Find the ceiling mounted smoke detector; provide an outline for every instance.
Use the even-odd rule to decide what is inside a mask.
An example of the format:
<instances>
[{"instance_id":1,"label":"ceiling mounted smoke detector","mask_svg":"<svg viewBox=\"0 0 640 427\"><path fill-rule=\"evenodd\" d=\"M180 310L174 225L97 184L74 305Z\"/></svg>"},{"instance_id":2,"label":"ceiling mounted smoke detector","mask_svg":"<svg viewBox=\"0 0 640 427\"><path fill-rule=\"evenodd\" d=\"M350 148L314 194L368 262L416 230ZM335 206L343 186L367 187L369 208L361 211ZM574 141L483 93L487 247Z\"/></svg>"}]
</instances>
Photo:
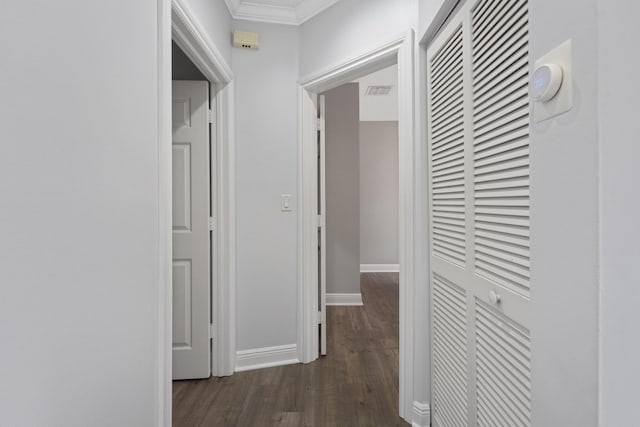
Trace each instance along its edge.
<instances>
[{"instance_id":1,"label":"ceiling mounted smoke detector","mask_svg":"<svg viewBox=\"0 0 640 427\"><path fill-rule=\"evenodd\" d=\"M384 96L389 95L390 91L394 87L390 85L376 85L374 86L368 86L365 92L366 97L367 96Z\"/></svg>"}]
</instances>

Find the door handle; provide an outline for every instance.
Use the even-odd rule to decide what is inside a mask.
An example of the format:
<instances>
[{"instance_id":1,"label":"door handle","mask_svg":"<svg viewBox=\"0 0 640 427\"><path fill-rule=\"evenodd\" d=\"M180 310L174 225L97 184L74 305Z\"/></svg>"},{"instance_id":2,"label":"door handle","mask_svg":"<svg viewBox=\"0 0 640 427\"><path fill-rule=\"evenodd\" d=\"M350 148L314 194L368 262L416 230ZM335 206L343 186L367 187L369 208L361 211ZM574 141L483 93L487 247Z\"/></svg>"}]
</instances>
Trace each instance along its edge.
<instances>
[{"instance_id":1,"label":"door handle","mask_svg":"<svg viewBox=\"0 0 640 427\"><path fill-rule=\"evenodd\" d=\"M501 295L495 291L493 290L492 289L489 293L489 300L491 304L496 305L500 304L501 300Z\"/></svg>"}]
</instances>

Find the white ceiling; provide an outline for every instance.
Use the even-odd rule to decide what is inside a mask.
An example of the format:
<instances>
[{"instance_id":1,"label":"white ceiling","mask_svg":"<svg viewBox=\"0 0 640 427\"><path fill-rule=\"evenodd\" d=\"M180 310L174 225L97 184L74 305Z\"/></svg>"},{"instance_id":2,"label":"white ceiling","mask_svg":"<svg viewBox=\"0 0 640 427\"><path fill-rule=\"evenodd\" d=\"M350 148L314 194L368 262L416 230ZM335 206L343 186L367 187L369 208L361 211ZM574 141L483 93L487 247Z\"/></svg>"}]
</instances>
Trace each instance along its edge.
<instances>
[{"instance_id":1,"label":"white ceiling","mask_svg":"<svg viewBox=\"0 0 640 427\"><path fill-rule=\"evenodd\" d=\"M233 18L238 19L282 24L293 25L299 25L316 15L335 3L340 0L225 0L227 6Z\"/></svg>"}]
</instances>

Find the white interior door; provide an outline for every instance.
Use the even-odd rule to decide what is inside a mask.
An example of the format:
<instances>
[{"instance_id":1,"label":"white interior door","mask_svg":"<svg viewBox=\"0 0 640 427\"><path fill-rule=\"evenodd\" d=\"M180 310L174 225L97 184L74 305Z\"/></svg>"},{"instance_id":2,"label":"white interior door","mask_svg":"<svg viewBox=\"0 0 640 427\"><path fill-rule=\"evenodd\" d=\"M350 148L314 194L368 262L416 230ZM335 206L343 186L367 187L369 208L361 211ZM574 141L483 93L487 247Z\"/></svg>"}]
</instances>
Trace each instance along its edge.
<instances>
[{"instance_id":1,"label":"white interior door","mask_svg":"<svg viewBox=\"0 0 640 427\"><path fill-rule=\"evenodd\" d=\"M437 427L484 426L529 426L531 422L531 380L529 224L529 102L528 6L527 0L500 1L490 0L467 0L448 21L427 50L430 206L431 241L432 365L433 424Z\"/></svg>"},{"instance_id":2,"label":"white interior door","mask_svg":"<svg viewBox=\"0 0 640 427\"><path fill-rule=\"evenodd\" d=\"M325 96L320 94L318 105L318 129L317 133L318 141L317 147L318 171L318 239L319 244L318 265L319 270L318 274L319 328L319 355L327 355L326 290L326 173L325 150Z\"/></svg>"},{"instance_id":3,"label":"white interior door","mask_svg":"<svg viewBox=\"0 0 640 427\"><path fill-rule=\"evenodd\" d=\"M209 336L210 314L210 280L209 183L210 179L209 164L208 81L173 81L173 235L173 379L206 378L210 376L211 356L211 345Z\"/></svg>"}]
</instances>

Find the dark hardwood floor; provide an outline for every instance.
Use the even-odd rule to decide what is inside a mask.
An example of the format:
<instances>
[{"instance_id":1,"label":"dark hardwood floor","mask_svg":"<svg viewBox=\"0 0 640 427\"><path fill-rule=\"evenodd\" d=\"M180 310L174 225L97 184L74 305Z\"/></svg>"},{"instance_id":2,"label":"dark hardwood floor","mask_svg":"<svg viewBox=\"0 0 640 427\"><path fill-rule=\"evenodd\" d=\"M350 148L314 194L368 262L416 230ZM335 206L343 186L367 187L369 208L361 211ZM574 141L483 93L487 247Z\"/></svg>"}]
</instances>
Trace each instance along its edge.
<instances>
[{"instance_id":1,"label":"dark hardwood floor","mask_svg":"<svg viewBox=\"0 0 640 427\"><path fill-rule=\"evenodd\" d=\"M173 425L186 427L199 426L296 426L368 426L409 426L398 415L398 273L370 273L360 275L364 307L327 307L328 331L328 355L310 364L298 364L237 373L230 377L193 381L176 381L173 385Z\"/></svg>"}]
</instances>

